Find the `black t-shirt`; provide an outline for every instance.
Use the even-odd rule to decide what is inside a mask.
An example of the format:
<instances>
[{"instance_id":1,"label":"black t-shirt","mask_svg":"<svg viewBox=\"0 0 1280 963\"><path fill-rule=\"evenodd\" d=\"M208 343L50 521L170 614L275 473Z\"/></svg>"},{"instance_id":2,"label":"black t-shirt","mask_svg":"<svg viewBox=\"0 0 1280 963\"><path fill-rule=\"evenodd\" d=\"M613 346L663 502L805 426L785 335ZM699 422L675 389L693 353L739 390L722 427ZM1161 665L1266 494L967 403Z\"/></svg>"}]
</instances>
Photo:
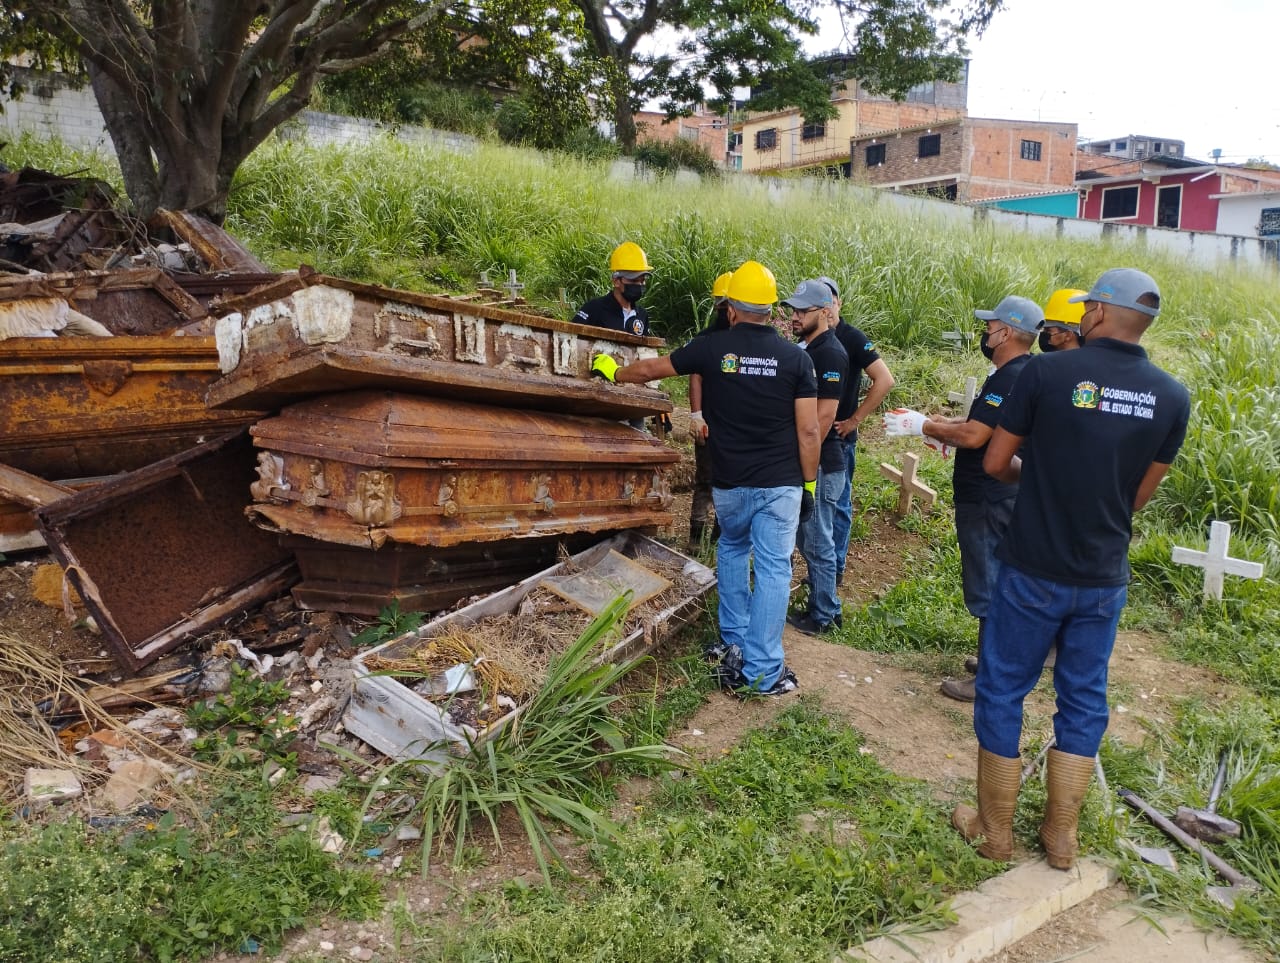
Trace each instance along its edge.
<instances>
[{"instance_id":1,"label":"black t-shirt","mask_svg":"<svg viewBox=\"0 0 1280 963\"><path fill-rule=\"evenodd\" d=\"M669 357L677 374L700 374L703 379L703 413L709 429L707 445L711 458L713 486L722 488L799 486L805 481L801 469L795 419L795 399L817 397L817 384L811 359L800 347L784 339L768 324L740 323L727 330L707 332L672 352Z\"/></svg>"},{"instance_id":2,"label":"black t-shirt","mask_svg":"<svg viewBox=\"0 0 1280 963\"><path fill-rule=\"evenodd\" d=\"M1021 483L1014 513L996 557L1036 576L1074 586L1120 586L1129 581L1128 549L1132 531L1133 507L1139 484L1152 463L1171 464L1184 439L1191 405L1186 387L1149 361L1142 347L1112 339L1096 339L1078 350L1039 355L1026 366L1011 399L1002 409L1000 427L1025 439Z\"/></svg>"},{"instance_id":3,"label":"black t-shirt","mask_svg":"<svg viewBox=\"0 0 1280 963\"><path fill-rule=\"evenodd\" d=\"M849 358L832 329L820 333L811 343L801 345L812 360L817 380L817 399L837 399L837 419L839 400L843 395L845 386L849 380ZM834 426L834 423L822 441L820 464L822 471L845 471L844 444Z\"/></svg>"},{"instance_id":4,"label":"black t-shirt","mask_svg":"<svg viewBox=\"0 0 1280 963\"><path fill-rule=\"evenodd\" d=\"M639 305L634 305L634 314L625 318L622 307L612 292L587 302L578 311L572 320L577 323L611 329L631 334L643 336L649 334L648 317L645 308Z\"/></svg>"},{"instance_id":5,"label":"black t-shirt","mask_svg":"<svg viewBox=\"0 0 1280 963\"><path fill-rule=\"evenodd\" d=\"M1001 482L985 473L982 464L987 448L986 444L977 449L958 448L955 452L953 468L953 496L955 501L975 502L984 500L995 501L1016 496L1019 486ZM987 377L974 399L968 413L968 420L979 422L994 429L999 423L1001 411L1010 398L1019 375L1030 359L1030 355L1021 355L1009 361Z\"/></svg>"},{"instance_id":6,"label":"black t-shirt","mask_svg":"<svg viewBox=\"0 0 1280 963\"><path fill-rule=\"evenodd\" d=\"M837 421L843 421L850 417L858 406L862 372L880 359L872 341L859 329L842 320L833 329L837 338L846 351L849 363L849 376L845 384L840 404L837 410ZM847 440L851 443L856 442L856 432L850 434Z\"/></svg>"}]
</instances>

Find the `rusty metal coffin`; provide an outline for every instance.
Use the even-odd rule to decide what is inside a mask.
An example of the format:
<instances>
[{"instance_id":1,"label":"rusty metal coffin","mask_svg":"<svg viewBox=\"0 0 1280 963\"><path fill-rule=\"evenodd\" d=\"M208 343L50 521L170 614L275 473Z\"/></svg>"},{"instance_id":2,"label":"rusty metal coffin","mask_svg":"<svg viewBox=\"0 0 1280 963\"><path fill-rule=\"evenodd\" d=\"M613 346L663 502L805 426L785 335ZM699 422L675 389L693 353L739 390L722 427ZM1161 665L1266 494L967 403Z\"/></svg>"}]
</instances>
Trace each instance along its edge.
<instances>
[{"instance_id":1,"label":"rusty metal coffin","mask_svg":"<svg viewBox=\"0 0 1280 963\"><path fill-rule=\"evenodd\" d=\"M551 319L488 305L373 286L304 271L220 305L217 338L224 378L209 389L209 406L273 409L305 397L358 388L384 388L485 403L616 418L642 417L672 410L666 394L641 385L610 385L590 377L591 357L606 352L623 364L656 355L662 340Z\"/></svg>"},{"instance_id":2,"label":"rusty metal coffin","mask_svg":"<svg viewBox=\"0 0 1280 963\"><path fill-rule=\"evenodd\" d=\"M275 537L254 527L244 519L245 485L253 477L254 451L245 431L222 437L36 510L50 550L66 570L121 666L133 672L229 617L288 588L297 576L291 557Z\"/></svg>"},{"instance_id":3,"label":"rusty metal coffin","mask_svg":"<svg viewBox=\"0 0 1280 963\"><path fill-rule=\"evenodd\" d=\"M214 297L207 281L194 282L194 294L156 269L20 278L0 283L0 313L9 305L46 299L62 301L108 328L118 337L12 338L0 341L0 462L49 479L97 476L132 470L253 421L257 412L207 410L203 394L218 375L217 352L213 337L173 333L174 329L196 331L211 324L205 304ZM221 288L234 290L242 283L223 279Z\"/></svg>"},{"instance_id":4,"label":"rusty metal coffin","mask_svg":"<svg viewBox=\"0 0 1280 963\"><path fill-rule=\"evenodd\" d=\"M594 532L670 524L671 493L666 473L679 454L643 432L609 420L514 410L392 392L364 391L325 396L296 404L251 428L260 451L249 513L258 525L334 543L376 548L388 542L439 547L503 539Z\"/></svg>"}]
</instances>

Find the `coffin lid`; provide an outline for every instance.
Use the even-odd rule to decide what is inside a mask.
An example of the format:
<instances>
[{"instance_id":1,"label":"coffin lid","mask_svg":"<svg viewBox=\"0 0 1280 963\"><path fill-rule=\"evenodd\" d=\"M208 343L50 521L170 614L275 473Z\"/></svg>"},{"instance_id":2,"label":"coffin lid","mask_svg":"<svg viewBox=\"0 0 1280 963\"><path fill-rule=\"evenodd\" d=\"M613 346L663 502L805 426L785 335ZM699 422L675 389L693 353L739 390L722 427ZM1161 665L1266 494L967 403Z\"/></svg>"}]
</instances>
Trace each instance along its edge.
<instances>
[{"instance_id":1,"label":"coffin lid","mask_svg":"<svg viewBox=\"0 0 1280 963\"><path fill-rule=\"evenodd\" d=\"M526 463L549 466L559 463L594 464L667 464L679 461L679 453L650 435L621 423L605 419L494 407L445 399L380 391L355 391L309 399L287 407L277 416L259 421L251 430L257 447L360 464L387 465L392 458L410 464L434 461L454 465L471 462L513 466Z\"/></svg>"}]
</instances>

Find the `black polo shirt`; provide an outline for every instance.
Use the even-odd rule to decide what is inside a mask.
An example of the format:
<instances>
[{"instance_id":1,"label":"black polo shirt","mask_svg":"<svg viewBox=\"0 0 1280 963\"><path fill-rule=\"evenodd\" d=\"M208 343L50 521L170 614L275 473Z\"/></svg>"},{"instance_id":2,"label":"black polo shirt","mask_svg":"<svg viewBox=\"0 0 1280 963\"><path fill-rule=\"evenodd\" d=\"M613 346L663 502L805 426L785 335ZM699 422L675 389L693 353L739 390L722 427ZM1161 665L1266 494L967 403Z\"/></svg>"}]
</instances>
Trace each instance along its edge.
<instances>
[{"instance_id":1,"label":"black polo shirt","mask_svg":"<svg viewBox=\"0 0 1280 963\"><path fill-rule=\"evenodd\" d=\"M577 312L572 320L576 323L610 329L641 336L647 335L649 330L647 313L644 307L635 304L633 314L624 318L623 308L611 291L610 293L587 302Z\"/></svg>"},{"instance_id":2,"label":"black polo shirt","mask_svg":"<svg viewBox=\"0 0 1280 963\"><path fill-rule=\"evenodd\" d=\"M817 399L837 399L837 416L838 420L839 401L843 396L845 387L849 380L849 358L833 330L828 328L810 342L801 345L812 360L817 380ZM836 430L834 424L823 439L820 457L820 468L824 471L833 472L846 470L843 441Z\"/></svg>"},{"instance_id":3,"label":"black polo shirt","mask_svg":"<svg viewBox=\"0 0 1280 963\"><path fill-rule=\"evenodd\" d=\"M1106 338L1089 341L1082 349L1038 356L1026 366L1010 402L1003 407L999 426L1026 439L1020 489L1011 523L996 556L1030 574L1064 584L1086 586L1122 586L1129 581L1128 549L1131 538L1134 502L1140 482L1153 462L1171 464L1185 437L1190 408L1186 387L1149 361L1141 346Z\"/></svg>"},{"instance_id":4,"label":"black polo shirt","mask_svg":"<svg viewBox=\"0 0 1280 963\"><path fill-rule=\"evenodd\" d=\"M703 414L709 429L707 444L711 459L713 485L720 488L800 486L805 481L801 469L795 419L795 399L817 397L817 384L811 359L800 347L782 338L770 324L740 323L727 330L711 331L697 337L668 355L678 375L700 374L703 379Z\"/></svg>"},{"instance_id":5,"label":"black polo shirt","mask_svg":"<svg viewBox=\"0 0 1280 963\"><path fill-rule=\"evenodd\" d=\"M1005 484L985 473L982 464L987 448L985 444L979 449L957 448L954 455L953 472L953 498L959 502L995 501L1013 497L1018 493L1018 484ZM998 425L1003 406L1008 402L1020 373L1030 359L1030 355L1021 355L1009 361L986 378L974 399L967 416L968 420L979 422L993 429Z\"/></svg>"},{"instance_id":6,"label":"black polo shirt","mask_svg":"<svg viewBox=\"0 0 1280 963\"><path fill-rule=\"evenodd\" d=\"M849 374L837 413L837 421L843 421L850 417L858 406L861 383L861 374L880 358L871 340L859 329L841 320L833 330L837 338L846 351L849 363ZM850 434L847 440L850 444L856 442L856 432Z\"/></svg>"}]
</instances>

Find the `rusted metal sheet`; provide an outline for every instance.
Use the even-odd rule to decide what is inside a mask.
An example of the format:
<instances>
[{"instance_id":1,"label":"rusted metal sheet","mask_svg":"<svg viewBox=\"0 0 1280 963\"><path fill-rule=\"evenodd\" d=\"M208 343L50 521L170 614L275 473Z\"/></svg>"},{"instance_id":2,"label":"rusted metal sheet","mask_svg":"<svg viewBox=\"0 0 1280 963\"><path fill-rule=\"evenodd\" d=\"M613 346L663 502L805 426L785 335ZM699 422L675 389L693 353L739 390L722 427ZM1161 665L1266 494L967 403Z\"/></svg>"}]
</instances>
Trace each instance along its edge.
<instances>
[{"instance_id":1,"label":"rusted metal sheet","mask_svg":"<svg viewBox=\"0 0 1280 963\"><path fill-rule=\"evenodd\" d=\"M250 525L244 517L245 483L253 477L254 452L246 432L228 435L36 510L50 547L97 622L120 665L133 672L241 610L284 591L297 576L291 559L276 538Z\"/></svg>"},{"instance_id":2,"label":"rusted metal sheet","mask_svg":"<svg viewBox=\"0 0 1280 963\"><path fill-rule=\"evenodd\" d=\"M238 241L219 226L191 212L160 209L152 221L162 225L172 232L177 239L191 246L209 272L265 273L268 269Z\"/></svg>"},{"instance_id":3,"label":"rusted metal sheet","mask_svg":"<svg viewBox=\"0 0 1280 963\"><path fill-rule=\"evenodd\" d=\"M45 543L31 509L53 503L74 493L74 489L67 486L55 484L0 463L0 552L11 552L42 547Z\"/></svg>"},{"instance_id":4,"label":"rusted metal sheet","mask_svg":"<svg viewBox=\"0 0 1280 963\"><path fill-rule=\"evenodd\" d=\"M115 210L115 195L107 183L90 178L66 177L35 169L28 168L0 174L0 258L30 270L50 272L102 268L136 233L123 215Z\"/></svg>"},{"instance_id":5,"label":"rusted metal sheet","mask_svg":"<svg viewBox=\"0 0 1280 963\"><path fill-rule=\"evenodd\" d=\"M673 410L667 395L642 385L607 385L590 377L591 357L606 352L624 364L656 354L662 340L551 319L488 305L373 286L304 271L218 305L217 339L224 378L211 387L207 400L212 407L238 406L270 410L308 396L362 388L384 388L485 403L615 418L643 417Z\"/></svg>"},{"instance_id":6,"label":"rusted metal sheet","mask_svg":"<svg viewBox=\"0 0 1280 963\"><path fill-rule=\"evenodd\" d=\"M527 538L469 544L444 548L389 543L377 550L328 543L300 536L284 535L281 543L294 552L301 578L291 591L296 604L304 608L375 616L388 606L396 603L401 611L439 611L463 599L496 591L556 562L563 552L575 552L592 544L600 536L587 533L563 537Z\"/></svg>"},{"instance_id":7,"label":"rusted metal sheet","mask_svg":"<svg viewBox=\"0 0 1280 963\"><path fill-rule=\"evenodd\" d=\"M339 544L377 548L388 542L437 546L670 524L668 467L679 459L678 453L645 433L609 420L506 409L390 392L364 391L325 396L298 403L255 425L251 432L260 451L249 513L258 525Z\"/></svg>"}]
</instances>

